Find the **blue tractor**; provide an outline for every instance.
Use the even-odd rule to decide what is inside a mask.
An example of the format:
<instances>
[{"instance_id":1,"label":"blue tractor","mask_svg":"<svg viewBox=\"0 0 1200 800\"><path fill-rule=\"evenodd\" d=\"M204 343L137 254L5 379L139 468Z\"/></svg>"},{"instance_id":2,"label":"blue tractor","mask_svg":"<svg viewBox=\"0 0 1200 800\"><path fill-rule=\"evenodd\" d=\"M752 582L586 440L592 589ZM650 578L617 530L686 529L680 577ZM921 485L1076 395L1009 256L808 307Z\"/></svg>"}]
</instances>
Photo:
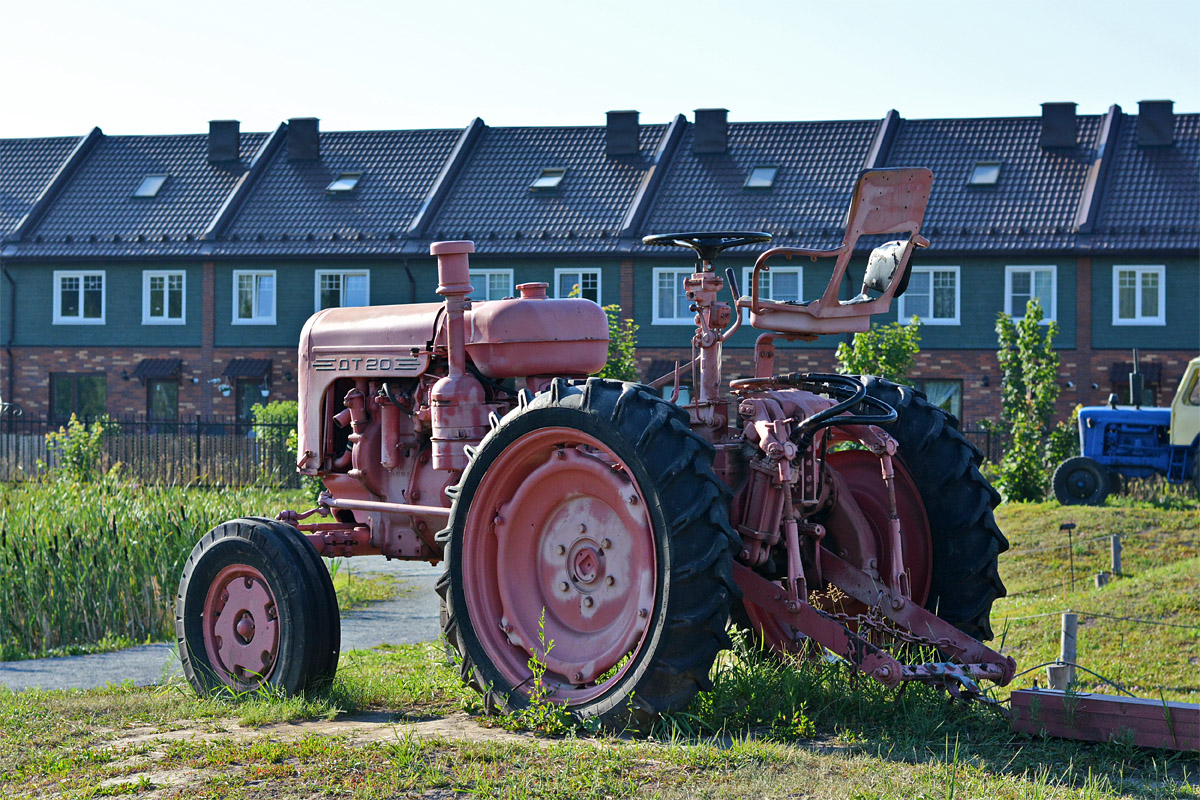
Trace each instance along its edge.
<instances>
[{"instance_id":1,"label":"blue tractor","mask_svg":"<svg viewBox=\"0 0 1200 800\"><path fill-rule=\"evenodd\" d=\"M1102 505L1110 493L1119 490L1123 478L1139 478L1159 474L1174 484L1192 482L1200 493L1200 357L1190 360L1171 406L1167 408L1141 408L1137 401L1142 397L1142 382L1135 351L1134 371L1130 376L1130 388L1134 405L1118 407L1115 395L1110 396L1109 406L1083 407L1079 413L1081 455L1067 459L1058 466L1053 477L1054 496L1064 505Z\"/></svg>"}]
</instances>

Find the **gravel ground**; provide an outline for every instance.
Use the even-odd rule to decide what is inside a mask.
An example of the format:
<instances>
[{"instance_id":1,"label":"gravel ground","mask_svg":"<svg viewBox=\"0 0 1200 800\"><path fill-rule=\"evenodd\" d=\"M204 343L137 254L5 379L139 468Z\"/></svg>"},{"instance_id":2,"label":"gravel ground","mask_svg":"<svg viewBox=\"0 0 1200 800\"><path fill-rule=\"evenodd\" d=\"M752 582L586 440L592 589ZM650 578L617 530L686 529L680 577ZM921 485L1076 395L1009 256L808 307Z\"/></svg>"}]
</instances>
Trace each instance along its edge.
<instances>
[{"instance_id":1,"label":"gravel ground","mask_svg":"<svg viewBox=\"0 0 1200 800\"><path fill-rule=\"evenodd\" d=\"M401 644L435 640L439 635L439 600L433 587L444 567L434 567L422 562L387 561L377 556L352 560L345 565L356 571L390 574L399 577L400 592L397 598L347 613L341 620L342 651L371 648L381 644ZM14 690L36 687L45 689L94 688L130 680L136 685L150 685L162 683L172 675L182 675L173 644L159 643L106 653L69 657L36 659L0 663L0 684Z\"/></svg>"}]
</instances>

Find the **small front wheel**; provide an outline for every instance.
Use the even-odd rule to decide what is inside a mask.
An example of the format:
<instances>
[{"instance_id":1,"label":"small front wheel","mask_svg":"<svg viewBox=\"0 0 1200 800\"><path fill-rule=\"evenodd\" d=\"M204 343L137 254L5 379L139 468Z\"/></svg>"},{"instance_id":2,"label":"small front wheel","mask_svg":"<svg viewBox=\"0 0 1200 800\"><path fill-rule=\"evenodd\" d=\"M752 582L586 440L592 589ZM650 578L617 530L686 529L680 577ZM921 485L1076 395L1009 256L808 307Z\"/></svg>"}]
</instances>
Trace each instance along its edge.
<instances>
[{"instance_id":1,"label":"small front wheel","mask_svg":"<svg viewBox=\"0 0 1200 800\"><path fill-rule=\"evenodd\" d=\"M272 520L254 518L229 521L214 528L199 541L186 561L179 587L176 606L176 632L180 658L186 678L201 696L227 689L237 693L273 686L290 697L331 680L336 670L340 645L338 607L330 576L315 549L294 527Z\"/></svg>"},{"instance_id":2,"label":"small front wheel","mask_svg":"<svg viewBox=\"0 0 1200 800\"><path fill-rule=\"evenodd\" d=\"M1097 506L1102 505L1110 492L1110 484L1106 469L1092 458L1081 456L1067 459L1058 466L1053 475L1053 486L1056 499L1063 505L1084 505Z\"/></svg>"}]
</instances>

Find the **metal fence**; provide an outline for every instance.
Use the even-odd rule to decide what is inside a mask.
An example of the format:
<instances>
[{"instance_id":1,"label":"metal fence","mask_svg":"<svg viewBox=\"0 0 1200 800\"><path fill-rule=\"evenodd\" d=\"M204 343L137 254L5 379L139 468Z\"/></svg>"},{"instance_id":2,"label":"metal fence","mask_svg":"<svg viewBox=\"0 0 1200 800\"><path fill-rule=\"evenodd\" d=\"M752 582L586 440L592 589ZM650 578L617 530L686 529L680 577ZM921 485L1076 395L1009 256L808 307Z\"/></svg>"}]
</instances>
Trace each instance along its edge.
<instances>
[{"instance_id":1,"label":"metal fence","mask_svg":"<svg viewBox=\"0 0 1200 800\"><path fill-rule=\"evenodd\" d=\"M293 456L285 443L294 426L285 424L255 424L231 418L197 416L192 420L167 422L133 418L111 420L108 433L103 438L101 465L105 470L119 463L124 474L148 484L243 485L261 483L289 487L299 486ZM32 480L58 464L58 453L47 443L47 434L63 427L63 422L7 416L0 420L0 481Z\"/></svg>"}]
</instances>

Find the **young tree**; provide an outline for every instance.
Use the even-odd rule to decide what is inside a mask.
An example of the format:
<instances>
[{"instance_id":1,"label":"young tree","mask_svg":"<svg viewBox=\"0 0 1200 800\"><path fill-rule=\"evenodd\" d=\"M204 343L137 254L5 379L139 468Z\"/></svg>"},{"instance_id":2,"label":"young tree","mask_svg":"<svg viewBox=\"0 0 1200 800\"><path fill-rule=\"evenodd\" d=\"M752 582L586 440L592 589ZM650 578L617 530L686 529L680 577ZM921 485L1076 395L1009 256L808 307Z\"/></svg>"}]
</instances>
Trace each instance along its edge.
<instances>
[{"instance_id":1,"label":"young tree","mask_svg":"<svg viewBox=\"0 0 1200 800\"><path fill-rule=\"evenodd\" d=\"M1012 441L999 466L998 487L1008 500L1041 500L1046 494L1049 476L1045 459L1055 405L1059 392L1057 375L1059 360L1052 343L1058 329L1055 321L1042 325L1043 314L1039 301L1035 297L1027 303L1025 316L1016 322L1006 313L998 314L996 326L999 347L997 355L1001 371L1001 418L1011 432Z\"/></svg>"},{"instance_id":2,"label":"young tree","mask_svg":"<svg viewBox=\"0 0 1200 800\"><path fill-rule=\"evenodd\" d=\"M598 377L626 381L640 381L640 376L635 356L637 325L630 319L621 319L620 314L621 309L619 305L613 304L604 307L608 319L609 331L608 359L604 369L598 373Z\"/></svg>"},{"instance_id":3,"label":"young tree","mask_svg":"<svg viewBox=\"0 0 1200 800\"><path fill-rule=\"evenodd\" d=\"M869 331L855 334L850 343L839 343L835 353L840 371L848 374L872 375L896 382L904 382L906 374L919 350L921 327L919 317L913 316L910 324L895 322L885 325L872 326Z\"/></svg>"}]
</instances>

